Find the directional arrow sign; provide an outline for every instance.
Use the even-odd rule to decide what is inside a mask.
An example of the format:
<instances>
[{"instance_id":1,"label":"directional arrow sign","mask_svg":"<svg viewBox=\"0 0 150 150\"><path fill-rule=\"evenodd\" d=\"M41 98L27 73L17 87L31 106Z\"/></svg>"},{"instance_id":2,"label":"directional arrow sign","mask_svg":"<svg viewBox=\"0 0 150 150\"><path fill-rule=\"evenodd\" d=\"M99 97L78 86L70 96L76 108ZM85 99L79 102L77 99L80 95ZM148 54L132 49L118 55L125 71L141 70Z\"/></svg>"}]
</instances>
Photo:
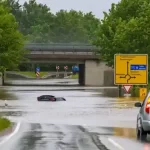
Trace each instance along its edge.
<instances>
[{"instance_id":1,"label":"directional arrow sign","mask_svg":"<svg viewBox=\"0 0 150 150\"><path fill-rule=\"evenodd\" d=\"M132 87L132 85L123 85L123 87L126 93L130 93L129 92Z\"/></svg>"}]
</instances>

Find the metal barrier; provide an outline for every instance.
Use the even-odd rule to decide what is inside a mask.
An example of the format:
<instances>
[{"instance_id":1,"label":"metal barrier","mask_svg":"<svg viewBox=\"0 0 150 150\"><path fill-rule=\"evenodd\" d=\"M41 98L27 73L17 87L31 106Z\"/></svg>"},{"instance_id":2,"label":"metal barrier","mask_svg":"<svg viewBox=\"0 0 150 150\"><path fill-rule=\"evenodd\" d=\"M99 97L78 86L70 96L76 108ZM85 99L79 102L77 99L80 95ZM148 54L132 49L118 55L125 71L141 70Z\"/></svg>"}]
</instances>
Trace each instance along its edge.
<instances>
[{"instance_id":1,"label":"metal barrier","mask_svg":"<svg viewBox=\"0 0 150 150\"><path fill-rule=\"evenodd\" d=\"M34 51L50 51L54 52L52 51L63 52L92 52L98 49L99 48L97 48L94 46L87 44L75 44L55 43L51 44L41 43L32 43L30 44L26 44L25 47L26 49Z\"/></svg>"}]
</instances>

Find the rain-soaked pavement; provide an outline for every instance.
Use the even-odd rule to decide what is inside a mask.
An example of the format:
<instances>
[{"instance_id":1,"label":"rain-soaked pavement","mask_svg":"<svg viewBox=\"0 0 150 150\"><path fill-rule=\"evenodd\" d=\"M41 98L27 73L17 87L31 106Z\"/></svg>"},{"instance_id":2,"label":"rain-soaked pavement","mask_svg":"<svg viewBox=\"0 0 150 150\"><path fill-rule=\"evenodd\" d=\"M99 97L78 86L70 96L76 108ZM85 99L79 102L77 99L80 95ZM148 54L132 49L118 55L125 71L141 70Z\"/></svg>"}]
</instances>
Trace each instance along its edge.
<instances>
[{"instance_id":1,"label":"rain-soaked pavement","mask_svg":"<svg viewBox=\"0 0 150 150\"><path fill-rule=\"evenodd\" d=\"M0 150L60 150L120 150L134 150L132 149L141 150L150 150L149 143L141 143L136 141L135 132L136 117L139 109L133 107L136 100L123 99L115 98L111 98L104 95L105 90L101 88L95 88L61 87L62 88L56 87L36 87L7 87L9 90L18 96L18 100L12 100L8 102L8 106L6 109L4 106L4 102L0 100L0 115L6 116L14 122L21 123L18 132L16 132L14 136L4 143L1 143L2 137L0 141ZM51 102L37 102L36 97L44 94L48 94L66 98L67 101ZM109 88L110 91L114 91L115 94L115 88ZM148 145L149 149L145 149Z\"/></svg>"}]
</instances>

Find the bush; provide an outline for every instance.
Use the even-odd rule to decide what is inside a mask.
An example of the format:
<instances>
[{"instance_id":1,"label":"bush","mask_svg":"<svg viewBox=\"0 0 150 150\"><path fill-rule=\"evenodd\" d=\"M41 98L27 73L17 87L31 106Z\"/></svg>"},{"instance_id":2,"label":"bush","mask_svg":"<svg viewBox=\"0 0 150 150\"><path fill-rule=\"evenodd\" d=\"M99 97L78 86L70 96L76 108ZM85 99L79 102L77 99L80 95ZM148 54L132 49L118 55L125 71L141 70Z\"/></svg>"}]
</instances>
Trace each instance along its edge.
<instances>
[{"instance_id":1,"label":"bush","mask_svg":"<svg viewBox=\"0 0 150 150\"><path fill-rule=\"evenodd\" d=\"M0 131L1 131L11 126L11 123L8 119L4 118L0 118Z\"/></svg>"},{"instance_id":2,"label":"bush","mask_svg":"<svg viewBox=\"0 0 150 150\"><path fill-rule=\"evenodd\" d=\"M72 79L78 79L79 78L79 74L77 73L72 75Z\"/></svg>"},{"instance_id":3,"label":"bush","mask_svg":"<svg viewBox=\"0 0 150 150\"><path fill-rule=\"evenodd\" d=\"M8 91L4 89L0 89L0 100L16 100L18 98L16 96L12 94L7 92Z\"/></svg>"},{"instance_id":4,"label":"bush","mask_svg":"<svg viewBox=\"0 0 150 150\"><path fill-rule=\"evenodd\" d=\"M140 87L138 86L133 86L131 90L131 95L134 97L139 97L139 91Z\"/></svg>"}]
</instances>

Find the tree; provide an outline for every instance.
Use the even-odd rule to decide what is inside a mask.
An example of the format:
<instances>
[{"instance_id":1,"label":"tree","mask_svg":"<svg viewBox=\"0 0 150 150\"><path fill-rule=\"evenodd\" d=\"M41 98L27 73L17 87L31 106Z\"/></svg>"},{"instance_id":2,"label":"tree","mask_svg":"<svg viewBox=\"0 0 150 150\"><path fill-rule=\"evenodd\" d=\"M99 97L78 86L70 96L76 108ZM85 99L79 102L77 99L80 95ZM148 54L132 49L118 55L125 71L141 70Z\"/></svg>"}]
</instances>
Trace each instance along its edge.
<instances>
[{"instance_id":1,"label":"tree","mask_svg":"<svg viewBox=\"0 0 150 150\"><path fill-rule=\"evenodd\" d=\"M64 10L60 10L60 11L56 13L55 20L54 19L55 26L54 30L55 36L54 42L61 43L87 43L88 38L87 37L85 30L83 27L83 22L82 24L83 18L83 14L82 12L78 12L74 10L72 10L68 12Z\"/></svg>"},{"instance_id":2,"label":"tree","mask_svg":"<svg viewBox=\"0 0 150 150\"><path fill-rule=\"evenodd\" d=\"M92 38L94 41L95 37L94 34L100 23L100 20L93 15L92 12L90 12L85 14L84 13L83 22L84 23L82 23L87 35L88 35L88 38L91 42Z\"/></svg>"},{"instance_id":3,"label":"tree","mask_svg":"<svg viewBox=\"0 0 150 150\"><path fill-rule=\"evenodd\" d=\"M19 24L19 29L24 35L28 37L28 42L41 43L89 43L89 39L94 36L93 35L93 34L99 23L99 21L91 12L85 14L79 11L72 10L70 11L61 10L54 15L48 7L47 5L44 5L36 2L36 0L29 0L29 2L26 2L21 6L18 1L12 0L8 0L5 2L5 6L10 7L13 14L16 18L16 19Z\"/></svg>"},{"instance_id":4,"label":"tree","mask_svg":"<svg viewBox=\"0 0 150 150\"><path fill-rule=\"evenodd\" d=\"M97 37L94 41L93 39L93 44L100 48L99 49L98 53L100 53L102 58L107 62L109 66L113 66L114 62L114 54L120 53L124 54L129 54L134 53L138 54L145 53L149 54L150 52L148 49L150 48L149 39L150 41L150 2L147 0L134 0L130 1L126 0L123 0L117 4L112 4L112 6L108 13L104 13L104 19L102 19L95 35Z\"/></svg>"},{"instance_id":5,"label":"tree","mask_svg":"<svg viewBox=\"0 0 150 150\"><path fill-rule=\"evenodd\" d=\"M0 69L2 72L7 69L13 69L17 68L18 64L23 60L23 58L25 51L23 50L24 38L22 34L18 31L18 25L14 16L10 13L9 13L8 9L3 6L3 4L0 4Z\"/></svg>"}]
</instances>

